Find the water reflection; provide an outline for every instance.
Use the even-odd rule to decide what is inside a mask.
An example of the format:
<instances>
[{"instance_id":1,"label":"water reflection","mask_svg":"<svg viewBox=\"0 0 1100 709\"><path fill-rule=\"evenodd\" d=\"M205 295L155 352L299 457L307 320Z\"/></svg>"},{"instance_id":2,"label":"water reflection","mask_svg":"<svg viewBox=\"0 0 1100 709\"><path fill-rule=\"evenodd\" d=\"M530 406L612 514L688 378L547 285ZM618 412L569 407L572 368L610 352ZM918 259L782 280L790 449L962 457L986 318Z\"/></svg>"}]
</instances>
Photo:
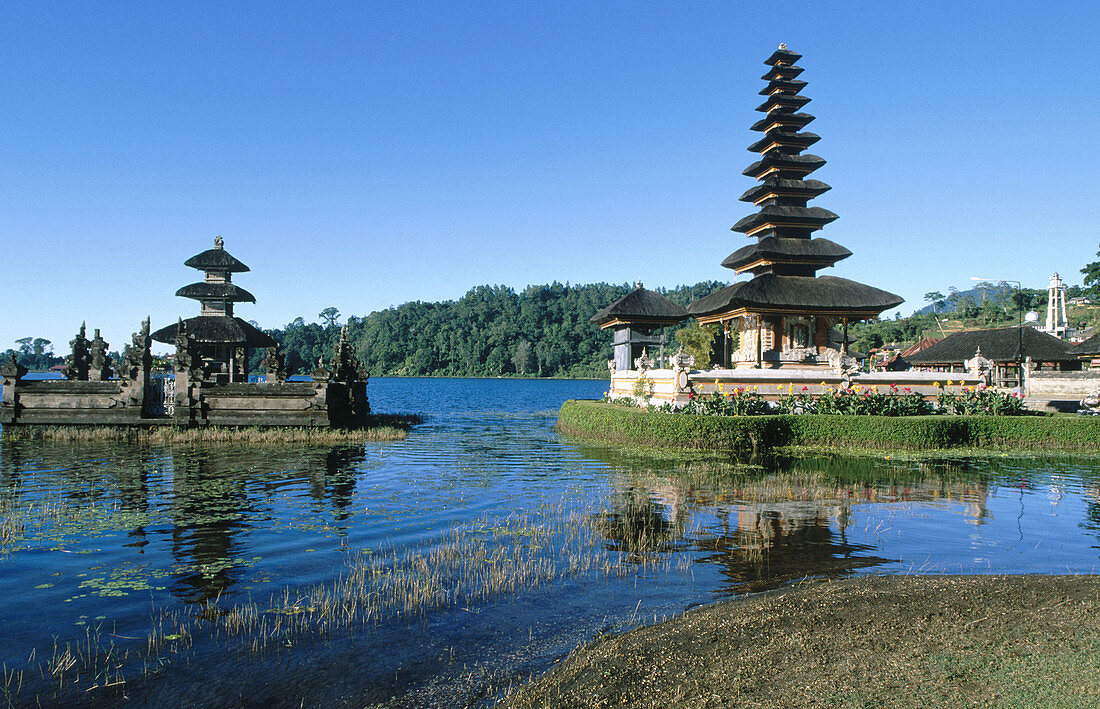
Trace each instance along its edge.
<instances>
[{"instance_id":1,"label":"water reflection","mask_svg":"<svg viewBox=\"0 0 1100 709\"><path fill-rule=\"evenodd\" d=\"M1059 506L1073 499L1074 476L1052 475L1049 481L1034 480L1037 460L952 460L891 462L878 459L829 457L742 462L716 459L652 461L634 458L615 451L587 448L584 454L603 459L615 472L610 510L599 517L598 528L608 547L632 554L673 550L696 554L696 563L716 565L721 577L720 593L729 595L771 589L807 576L836 577L874 569L890 572L983 572L1001 565L1004 571L1016 571L1020 563L1008 553L1024 535L1025 494L1031 507L1037 549L1058 532L1036 518L1058 515ZM1095 483L1081 488L1088 503L1086 527L1100 537L1100 504ZM1094 471L1091 462L1061 460L1044 465L1075 470L1077 479ZM1077 555L1075 565L1059 570L1086 569L1093 563ZM1003 520L997 520L991 502L1002 509ZM1037 507L1039 493L1045 504Z\"/></svg>"}]
</instances>

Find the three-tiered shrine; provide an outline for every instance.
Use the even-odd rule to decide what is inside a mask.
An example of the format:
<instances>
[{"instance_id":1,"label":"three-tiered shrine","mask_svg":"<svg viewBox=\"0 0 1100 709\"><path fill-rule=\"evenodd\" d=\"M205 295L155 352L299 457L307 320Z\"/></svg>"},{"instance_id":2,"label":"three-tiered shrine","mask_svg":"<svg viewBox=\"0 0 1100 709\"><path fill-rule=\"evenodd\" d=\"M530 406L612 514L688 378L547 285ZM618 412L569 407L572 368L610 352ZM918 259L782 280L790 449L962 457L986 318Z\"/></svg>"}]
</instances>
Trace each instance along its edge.
<instances>
[{"instance_id":1,"label":"three-tiered shrine","mask_svg":"<svg viewBox=\"0 0 1100 709\"><path fill-rule=\"evenodd\" d=\"M247 381L247 366L249 349L277 347L273 338L242 319L234 316L234 303L241 302L255 303L255 297L246 290L232 283L232 274L250 271L249 267L227 252L219 235L214 241L214 247L189 258L184 265L204 272L204 280L179 288L174 295L198 300L201 305L200 315L157 330L151 336L153 340L168 344L189 340L194 343L204 376L208 376L230 382Z\"/></svg>"},{"instance_id":2,"label":"three-tiered shrine","mask_svg":"<svg viewBox=\"0 0 1100 709\"><path fill-rule=\"evenodd\" d=\"M813 234L838 217L833 212L807 203L831 187L808 176L826 163L821 157L803 152L821 138L802 129L815 118L799 110L811 100L799 93L807 83L797 78L804 69L795 65L801 56L782 45L765 62L770 68L761 78L769 83L760 93L768 98L756 109L767 115L751 127L765 136L748 147L762 157L743 172L759 182L739 198L758 207L758 211L738 221L731 229L757 239L757 243L738 249L721 263L739 273L753 274L751 280L739 282L690 304L687 311L701 324L720 323L722 336L722 367L757 367L835 365L846 352L847 322L872 318L904 301L897 295L853 281L832 276L818 276L816 272L852 255L845 247ZM838 323L844 331L839 343L834 343L831 333ZM738 345L733 349L735 332Z\"/></svg>"}]
</instances>

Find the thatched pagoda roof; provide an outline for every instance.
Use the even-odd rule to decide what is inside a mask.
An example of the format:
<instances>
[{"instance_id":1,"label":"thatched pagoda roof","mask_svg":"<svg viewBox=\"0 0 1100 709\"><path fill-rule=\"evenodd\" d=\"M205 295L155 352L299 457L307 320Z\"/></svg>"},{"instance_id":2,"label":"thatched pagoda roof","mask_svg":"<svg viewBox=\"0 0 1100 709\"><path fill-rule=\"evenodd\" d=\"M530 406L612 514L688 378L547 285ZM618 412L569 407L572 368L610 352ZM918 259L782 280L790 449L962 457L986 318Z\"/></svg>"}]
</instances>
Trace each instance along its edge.
<instances>
[{"instance_id":1,"label":"thatched pagoda roof","mask_svg":"<svg viewBox=\"0 0 1100 709\"><path fill-rule=\"evenodd\" d=\"M270 336L240 318L224 316L197 316L183 321L186 335L201 344L214 344L257 348L274 346L278 343ZM172 345L175 341L179 322L160 329L150 335L152 340Z\"/></svg>"},{"instance_id":2,"label":"thatched pagoda roof","mask_svg":"<svg viewBox=\"0 0 1100 709\"><path fill-rule=\"evenodd\" d=\"M830 240L822 238L809 239L768 236L760 239L758 243L743 247L728 256L721 265L735 270L760 260L792 262L810 262L823 265L830 265L851 255L851 251Z\"/></svg>"},{"instance_id":3,"label":"thatched pagoda roof","mask_svg":"<svg viewBox=\"0 0 1100 709\"><path fill-rule=\"evenodd\" d=\"M775 66L781 64L790 65L796 63L803 55L788 49L785 44L773 52L764 62L766 65Z\"/></svg>"},{"instance_id":4,"label":"thatched pagoda roof","mask_svg":"<svg viewBox=\"0 0 1100 709\"><path fill-rule=\"evenodd\" d=\"M237 302L245 302L256 303L255 297L246 290L231 283L217 283L197 282L183 287L177 290L174 295L199 300L217 300Z\"/></svg>"},{"instance_id":5,"label":"thatched pagoda roof","mask_svg":"<svg viewBox=\"0 0 1100 709\"><path fill-rule=\"evenodd\" d=\"M774 174L770 174L739 197L739 201L754 202L767 195L776 195L793 196L803 199L811 199L831 189L829 185L821 181L813 179L806 180L782 178Z\"/></svg>"},{"instance_id":6,"label":"thatched pagoda roof","mask_svg":"<svg viewBox=\"0 0 1100 709\"><path fill-rule=\"evenodd\" d=\"M251 269L231 255L221 247L216 247L202 252L186 260L183 265L205 271L246 272Z\"/></svg>"},{"instance_id":7,"label":"thatched pagoda roof","mask_svg":"<svg viewBox=\"0 0 1100 709\"><path fill-rule=\"evenodd\" d=\"M730 229L736 232L747 233L759 227L776 223L785 226L793 226L817 229L837 219L838 215L824 208L780 205L768 205L740 220Z\"/></svg>"},{"instance_id":8,"label":"thatched pagoda roof","mask_svg":"<svg viewBox=\"0 0 1100 709\"><path fill-rule=\"evenodd\" d=\"M689 317L687 310L673 302L665 296L639 286L635 290L612 303L598 312L591 318L591 322L598 324L602 329L618 324L632 324L656 326L673 325Z\"/></svg>"},{"instance_id":9,"label":"thatched pagoda roof","mask_svg":"<svg viewBox=\"0 0 1100 709\"><path fill-rule=\"evenodd\" d=\"M737 283L702 298L689 305L688 312L696 316L746 309L751 312L794 312L874 316L883 311L901 304L904 300L895 294L843 278L828 276L792 276L766 273L744 282Z\"/></svg>"},{"instance_id":10,"label":"thatched pagoda roof","mask_svg":"<svg viewBox=\"0 0 1100 709\"><path fill-rule=\"evenodd\" d=\"M1024 357L1029 357L1034 361L1049 362L1074 361L1078 359L1071 344L1053 336L1024 325L1022 332L1020 327L978 330L952 333L939 342L905 358L912 366L961 364L966 360L972 359L980 347L982 357L996 362L1005 363L1015 362Z\"/></svg>"}]
</instances>

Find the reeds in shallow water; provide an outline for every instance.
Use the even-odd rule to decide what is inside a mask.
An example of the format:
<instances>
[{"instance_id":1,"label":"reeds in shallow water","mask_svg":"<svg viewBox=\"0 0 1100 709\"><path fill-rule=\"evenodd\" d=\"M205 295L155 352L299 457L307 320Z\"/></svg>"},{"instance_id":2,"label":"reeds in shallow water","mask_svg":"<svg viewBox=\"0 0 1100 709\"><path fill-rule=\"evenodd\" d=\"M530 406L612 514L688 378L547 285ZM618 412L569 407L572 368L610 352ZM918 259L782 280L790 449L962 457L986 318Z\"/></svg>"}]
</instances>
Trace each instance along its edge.
<instances>
[{"instance_id":1,"label":"reeds in shallow water","mask_svg":"<svg viewBox=\"0 0 1100 709\"><path fill-rule=\"evenodd\" d=\"M155 674L169 665L174 657L188 653L197 643L221 645L227 650L253 655L396 621L410 620L434 611L465 609L503 595L521 593L553 581L576 576L619 577L632 573L667 572L676 564L682 571L690 562L687 556L662 553L660 535L637 534L629 552L607 545L599 525L603 515L567 509L565 503L533 513L459 527L441 536L434 544L414 549L362 550L349 557L345 572L332 583L302 588L285 588L262 602L223 603L220 597L197 607L155 612L143 646L121 650L99 626L88 629L81 643L56 644L50 660L36 665L40 678L54 682L28 690L20 675L5 670L4 680L16 703L33 700L19 693L33 691L39 701L61 703L68 694L122 686L125 673Z\"/></svg>"},{"instance_id":2,"label":"reeds in shallow water","mask_svg":"<svg viewBox=\"0 0 1100 709\"><path fill-rule=\"evenodd\" d=\"M354 428L266 427L233 427L181 428L173 425L141 426L78 426L42 425L5 427L2 433L5 440L20 441L42 441L83 443L96 442L115 442L168 445L175 444L230 443L252 445L302 444L331 444L376 441L405 440L408 429L424 420L419 415L372 415L363 426Z\"/></svg>"}]
</instances>

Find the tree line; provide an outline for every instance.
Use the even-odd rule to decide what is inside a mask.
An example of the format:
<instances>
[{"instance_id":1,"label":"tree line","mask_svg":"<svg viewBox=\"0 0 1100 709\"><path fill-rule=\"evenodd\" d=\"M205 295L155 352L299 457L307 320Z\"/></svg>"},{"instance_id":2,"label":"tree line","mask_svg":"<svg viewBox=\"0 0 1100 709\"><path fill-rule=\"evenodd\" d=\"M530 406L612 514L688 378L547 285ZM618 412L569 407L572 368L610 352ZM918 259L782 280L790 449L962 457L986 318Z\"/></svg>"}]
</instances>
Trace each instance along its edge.
<instances>
[{"instance_id":1,"label":"tree line","mask_svg":"<svg viewBox=\"0 0 1100 709\"><path fill-rule=\"evenodd\" d=\"M459 376L490 377L510 375L549 377L607 377L607 362L612 356L611 332L600 330L589 320L595 313L631 291L631 285L596 284L576 285L557 283L530 286L518 293L506 286L477 285L458 300L437 302L414 301L359 317L350 315L344 324L356 352L369 372L376 376ZM306 322L300 317L280 329L266 331L282 343L288 373L306 374L313 369L320 358L328 360L340 331L340 312L328 307L318 316L323 322ZM709 281L687 286L657 290L679 304L685 305L728 284Z\"/></svg>"}]
</instances>

